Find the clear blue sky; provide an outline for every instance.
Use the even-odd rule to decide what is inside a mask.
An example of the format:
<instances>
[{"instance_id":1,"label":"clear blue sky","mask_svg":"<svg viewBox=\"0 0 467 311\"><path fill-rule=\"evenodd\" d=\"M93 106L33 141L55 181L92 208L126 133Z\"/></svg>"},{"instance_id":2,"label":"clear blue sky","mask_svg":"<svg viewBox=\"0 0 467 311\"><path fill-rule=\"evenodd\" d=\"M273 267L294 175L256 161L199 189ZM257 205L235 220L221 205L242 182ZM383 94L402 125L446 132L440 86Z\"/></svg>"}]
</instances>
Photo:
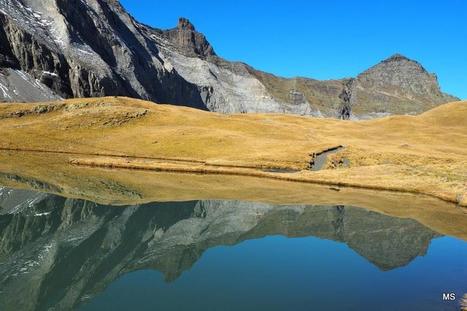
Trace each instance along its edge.
<instances>
[{"instance_id":1,"label":"clear blue sky","mask_svg":"<svg viewBox=\"0 0 467 311\"><path fill-rule=\"evenodd\" d=\"M140 21L158 28L174 28L180 16L189 18L198 30L204 33L213 46L217 54L229 60L243 61L259 69L286 77L303 76L321 79L328 79L354 76L383 59L397 52L421 62L428 71L437 73L443 91L467 99L467 0L395 0L391 1L297 0L282 1L276 0L238 0L234 1L210 0L201 1L187 0L120 0L129 12Z\"/></svg>"}]
</instances>

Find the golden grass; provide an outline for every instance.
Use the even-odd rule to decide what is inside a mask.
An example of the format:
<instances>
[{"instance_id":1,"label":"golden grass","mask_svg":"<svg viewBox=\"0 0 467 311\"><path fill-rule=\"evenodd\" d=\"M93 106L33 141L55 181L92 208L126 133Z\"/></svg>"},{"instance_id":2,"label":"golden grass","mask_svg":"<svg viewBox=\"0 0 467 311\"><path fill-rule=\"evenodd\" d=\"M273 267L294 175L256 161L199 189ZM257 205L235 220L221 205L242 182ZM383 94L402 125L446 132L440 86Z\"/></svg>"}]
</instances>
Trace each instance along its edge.
<instances>
[{"instance_id":1,"label":"golden grass","mask_svg":"<svg viewBox=\"0 0 467 311\"><path fill-rule=\"evenodd\" d=\"M369 121L345 121L276 114L223 115L182 107L162 105L126 98L99 98L95 99L75 99L57 103L31 104L0 104L0 147L4 150L29 150L70 153L70 162L79 165L146 169L179 172L234 174L306 182L332 184L418 193L422 193L467 206L467 102L459 102L446 104L419 116L395 116ZM307 170L312 154L339 145L345 146L344 150L330 157L325 170L314 172ZM297 173L278 173L264 172L264 168L300 169ZM343 167L343 158L350 161L350 167ZM43 158L50 157L45 152Z\"/></svg>"}]
</instances>

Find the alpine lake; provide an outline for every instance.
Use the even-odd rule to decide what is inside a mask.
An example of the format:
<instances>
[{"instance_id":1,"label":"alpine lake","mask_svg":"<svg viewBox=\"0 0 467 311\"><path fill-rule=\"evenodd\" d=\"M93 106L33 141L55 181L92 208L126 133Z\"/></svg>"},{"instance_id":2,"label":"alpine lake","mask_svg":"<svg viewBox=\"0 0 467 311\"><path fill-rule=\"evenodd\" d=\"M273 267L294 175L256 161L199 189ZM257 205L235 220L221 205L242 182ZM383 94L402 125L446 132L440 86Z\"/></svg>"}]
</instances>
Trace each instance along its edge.
<instances>
[{"instance_id":1,"label":"alpine lake","mask_svg":"<svg viewBox=\"0 0 467 311\"><path fill-rule=\"evenodd\" d=\"M461 310L467 289L467 215L464 208L433 198L407 194L273 181L250 177L214 176L83 168L67 171L52 166L40 169L32 166L14 170L0 169L0 306L0 310L402 310Z\"/></svg>"}]
</instances>

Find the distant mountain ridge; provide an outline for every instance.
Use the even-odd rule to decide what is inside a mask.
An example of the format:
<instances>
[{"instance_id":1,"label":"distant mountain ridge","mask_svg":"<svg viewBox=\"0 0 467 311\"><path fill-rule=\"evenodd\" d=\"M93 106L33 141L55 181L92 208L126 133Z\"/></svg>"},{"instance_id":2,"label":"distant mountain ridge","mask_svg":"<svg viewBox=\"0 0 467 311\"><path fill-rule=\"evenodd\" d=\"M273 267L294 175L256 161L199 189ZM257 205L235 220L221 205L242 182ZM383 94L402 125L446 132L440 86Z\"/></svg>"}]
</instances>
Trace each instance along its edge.
<instances>
[{"instance_id":1,"label":"distant mountain ridge","mask_svg":"<svg viewBox=\"0 0 467 311\"><path fill-rule=\"evenodd\" d=\"M185 18L180 19L177 27L167 30L156 29L139 23L129 15L117 0L0 0L0 101L40 101L52 99L76 97L98 97L112 95L120 95L226 113L275 112L345 118L368 118L389 114L411 114L423 112L437 105L458 99L441 92L436 76L426 71L421 64L400 55L395 55L383 61L354 78L323 81L305 78L286 79L259 71L243 63L226 61L217 55L208 40Z\"/></svg>"}]
</instances>

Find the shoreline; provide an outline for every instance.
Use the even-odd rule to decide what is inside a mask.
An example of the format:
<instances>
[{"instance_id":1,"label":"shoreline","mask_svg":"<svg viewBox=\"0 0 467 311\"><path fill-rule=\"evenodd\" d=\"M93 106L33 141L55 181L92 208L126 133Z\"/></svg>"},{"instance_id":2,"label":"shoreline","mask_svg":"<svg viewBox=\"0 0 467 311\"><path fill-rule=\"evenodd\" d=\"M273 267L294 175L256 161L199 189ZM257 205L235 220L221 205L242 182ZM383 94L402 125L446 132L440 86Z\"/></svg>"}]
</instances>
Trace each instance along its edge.
<instances>
[{"instance_id":1,"label":"shoreline","mask_svg":"<svg viewBox=\"0 0 467 311\"><path fill-rule=\"evenodd\" d=\"M405 187L374 185L374 184L321 179L313 174L320 171L306 170L297 170L296 167L273 167L265 165L261 167L253 165L240 165L217 163L193 159L157 157L151 157L98 153L83 153L71 151L61 151L34 149L10 148L0 147L0 151L4 152L33 153L43 153L59 155L78 156L91 156L95 158L72 158L68 160L68 164L73 166L93 168L120 169L161 172L185 174L214 175L225 175L264 178L281 181L303 183L327 186L344 187L369 190L394 192L428 196L434 198L450 203L456 204L458 207L467 209L467 200L463 198L453 197L432 193L417 189L409 189ZM279 171L272 171L277 168ZM295 173L303 173L298 175ZM287 172L289 170L294 172Z\"/></svg>"},{"instance_id":2,"label":"shoreline","mask_svg":"<svg viewBox=\"0 0 467 311\"><path fill-rule=\"evenodd\" d=\"M102 161L102 159L69 159L70 165L94 168L121 169L150 171L186 174L217 175L227 175L251 177L265 178L283 181L292 182L307 183L319 185L365 189L379 191L385 191L424 195L442 200L446 202L453 203L462 208L467 208L467 203L454 198L437 194L425 192L417 189L408 189L404 187L387 186L383 186L361 183L355 183L333 180L323 180L309 174L305 175L293 175L296 173L284 172L276 172L266 171L267 168L250 167L228 165L216 164L212 165L206 162L202 163L198 166L194 166L190 167L178 164L171 164L167 162L137 163L139 162L131 162L139 159L132 156L130 161L126 156L121 158L125 158L125 162L113 161ZM305 170L295 172L298 173L309 173L312 171Z\"/></svg>"}]
</instances>

